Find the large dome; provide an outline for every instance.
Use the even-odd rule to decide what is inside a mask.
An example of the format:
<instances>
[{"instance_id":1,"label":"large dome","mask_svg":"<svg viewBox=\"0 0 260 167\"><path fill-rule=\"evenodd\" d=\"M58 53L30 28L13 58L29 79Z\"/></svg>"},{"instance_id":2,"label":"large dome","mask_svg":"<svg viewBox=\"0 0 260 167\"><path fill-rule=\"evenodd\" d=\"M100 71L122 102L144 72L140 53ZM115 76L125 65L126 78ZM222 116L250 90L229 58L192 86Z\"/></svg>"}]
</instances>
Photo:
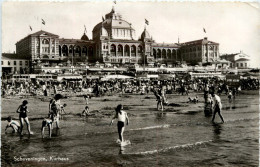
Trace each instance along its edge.
<instances>
[{"instance_id":1,"label":"large dome","mask_svg":"<svg viewBox=\"0 0 260 167\"><path fill-rule=\"evenodd\" d=\"M130 23L122 19L122 17L118 12L117 14L113 8L112 11L110 13L106 14L105 19L103 17L103 21L97 24L93 29L93 37L96 38L94 37L98 38L100 32L103 32L102 28L103 28L107 31L108 35L111 39L121 39L132 40L134 35L135 31L132 27Z\"/></svg>"}]
</instances>

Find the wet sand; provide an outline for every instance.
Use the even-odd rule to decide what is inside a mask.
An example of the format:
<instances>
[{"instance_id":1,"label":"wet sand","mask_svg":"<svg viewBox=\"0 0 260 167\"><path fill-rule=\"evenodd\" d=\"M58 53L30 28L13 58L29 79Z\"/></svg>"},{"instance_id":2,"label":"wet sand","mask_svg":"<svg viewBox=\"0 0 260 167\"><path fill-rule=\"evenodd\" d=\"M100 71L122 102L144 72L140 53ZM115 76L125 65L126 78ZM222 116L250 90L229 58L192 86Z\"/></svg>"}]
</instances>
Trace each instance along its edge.
<instances>
[{"instance_id":1,"label":"wet sand","mask_svg":"<svg viewBox=\"0 0 260 167\"><path fill-rule=\"evenodd\" d=\"M24 166L28 165L37 166L83 166L180 166L217 166L221 165L240 166L234 162L241 160L235 155L231 157L219 157L215 155L217 153L225 155L240 149L246 154L241 155L237 154L245 158L242 164L247 164L253 166L258 164L258 153L257 149L258 143L258 100L254 100L260 96L254 91L250 91L240 95L230 104L226 95L221 96L223 103L223 114L226 124L212 124L209 118L204 117L203 93L192 93L188 96L183 96L175 94L166 95L170 104L165 107L164 112L157 111L156 106L157 102L153 94L143 95L121 94L113 96L95 97L90 99L89 104L91 115L87 117L81 117L80 114L86 105L86 103L83 97L69 97L62 100L62 104L66 102L67 106L65 109L66 114L61 121L61 129L54 130L52 139L41 139L40 129L42 119L47 116L50 97L28 97L29 118L32 131L36 133L29 138L26 133L21 139L18 134L11 134L10 128L8 134L4 134L4 130L6 123L5 118L11 115L14 119L18 119L18 115L15 111L24 98L15 97L2 99L2 165L8 164L18 166ZM124 104L124 110L128 113L130 120L130 124L126 127L125 138L131 140L132 145L121 148L115 142L118 137L117 132L116 124L109 126L110 121L115 113L114 110L118 104ZM198 104L188 103L188 97L195 97L198 94L199 100ZM21 162L13 157L20 157L25 158L37 158L39 159L26 161L22 158ZM242 135L246 136L245 139L240 137L241 141L235 141L232 137ZM220 118L216 115L216 122L220 122ZM41 162L39 158L45 158Z\"/></svg>"}]
</instances>

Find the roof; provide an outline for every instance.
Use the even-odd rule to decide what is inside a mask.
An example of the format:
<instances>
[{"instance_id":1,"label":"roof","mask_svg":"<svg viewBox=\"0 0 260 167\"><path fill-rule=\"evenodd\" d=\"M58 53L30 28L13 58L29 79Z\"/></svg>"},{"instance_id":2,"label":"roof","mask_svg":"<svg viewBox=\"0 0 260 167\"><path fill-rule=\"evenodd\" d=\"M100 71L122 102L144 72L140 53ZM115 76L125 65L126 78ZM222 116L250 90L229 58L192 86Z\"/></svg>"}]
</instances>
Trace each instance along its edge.
<instances>
[{"instance_id":1,"label":"roof","mask_svg":"<svg viewBox=\"0 0 260 167\"><path fill-rule=\"evenodd\" d=\"M94 41L89 41L78 39L70 39L60 38L59 41L60 44L68 44L83 43L94 43Z\"/></svg>"},{"instance_id":2,"label":"roof","mask_svg":"<svg viewBox=\"0 0 260 167\"><path fill-rule=\"evenodd\" d=\"M240 58L236 60L236 62L239 61L249 61L251 59L244 58Z\"/></svg>"},{"instance_id":3,"label":"roof","mask_svg":"<svg viewBox=\"0 0 260 167\"><path fill-rule=\"evenodd\" d=\"M47 36L60 37L58 35L50 33L46 31L41 30L39 31L29 35L18 41L19 42L29 37L36 36Z\"/></svg>"},{"instance_id":4,"label":"roof","mask_svg":"<svg viewBox=\"0 0 260 167\"><path fill-rule=\"evenodd\" d=\"M220 44L212 41L209 41L206 37L203 39L197 40L186 42L180 44L185 46L186 45L194 45L209 44L218 44L216 45Z\"/></svg>"},{"instance_id":5,"label":"roof","mask_svg":"<svg viewBox=\"0 0 260 167\"><path fill-rule=\"evenodd\" d=\"M118 39L111 39L110 42L124 42L137 43L141 43L141 41L134 40L130 40Z\"/></svg>"},{"instance_id":6,"label":"roof","mask_svg":"<svg viewBox=\"0 0 260 167\"><path fill-rule=\"evenodd\" d=\"M105 19L103 18L104 20L103 21L99 23L94 27L92 32L95 32L100 30L102 26L103 27L107 30L107 31L113 29L111 28L117 29L115 28L124 29L128 29L135 30L130 26L132 25L128 22L122 19L122 16L118 13L115 12L114 8L112 8L111 12L107 14L106 13Z\"/></svg>"},{"instance_id":7,"label":"roof","mask_svg":"<svg viewBox=\"0 0 260 167\"><path fill-rule=\"evenodd\" d=\"M250 56L245 54L241 51L240 53L226 54L221 55L219 56L227 59L231 59L233 61L237 61L238 60L242 61L247 60L245 61L250 60ZM245 60L242 60L243 59Z\"/></svg>"},{"instance_id":8,"label":"roof","mask_svg":"<svg viewBox=\"0 0 260 167\"><path fill-rule=\"evenodd\" d=\"M81 40L85 40L88 41L89 39L85 33L84 31L83 37L82 35Z\"/></svg>"},{"instance_id":9,"label":"roof","mask_svg":"<svg viewBox=\"0 0 260 167\"><path fill-rule=\"evenodd\" d=\"M146 29L147 28L145 28L141 35L141 39L143 40L144 39L150 39L151 37L149 33Z\"/></svg>"},{"instance_id":10,"label":"roof","mask_svg":"<svg viewBox=\"0 0 260 167\"><path fill-rule=\"evenodd\" d=\"M50 33L46 31L41 30L39 31L29 35L30 36L39 36L43 35L44 37L44 35L49 36L57 36L58 38L58 35Z\"/></svg>"},{"instance_id":11,"label":"roof","mask_svg":"<svg viewBox=\"0 0 260 167\"><path fill-rule=\"evenodd\" d=\"M175 43L154 43L153 42L152 47L170 47L168 48L173 47L179 47L179 45Z\"/></svg>"},{"instance_id":12,"label":"roof","mask_svg":"<svg viewBox=\"0 0 260 167\"><path fill-rule=\"evenodd\" d=\"M18 55L14 53L2 53L2 58L1 56L2 61L4 59L17 59L26 60L30 60L27 58L25 58Z\"/></svg>"}]
</instances>

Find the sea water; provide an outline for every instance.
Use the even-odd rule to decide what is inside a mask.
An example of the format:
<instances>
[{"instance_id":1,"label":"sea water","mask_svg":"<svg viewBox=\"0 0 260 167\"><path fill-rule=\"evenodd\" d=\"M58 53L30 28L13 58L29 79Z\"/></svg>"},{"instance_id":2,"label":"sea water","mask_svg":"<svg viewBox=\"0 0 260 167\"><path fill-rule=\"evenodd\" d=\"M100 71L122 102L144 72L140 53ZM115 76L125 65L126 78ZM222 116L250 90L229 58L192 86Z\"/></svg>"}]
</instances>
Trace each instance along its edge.
<instances>
[{"instance_id":1,"label":"sea water","mask_svg":"<svg viewBox=\"0 0 260 167\"><path fill-rule=\"evenodd\" d=\"M29 138L26 134L22 137L15 134L4 134L4 130L6 122L2 120L2 133L1 138L2 142L1 155L2 166L11 165L17 166L27 164L42 166L57 165L65 164L76 166L183 166L258 166L259 162L259 95L239 95L232 102L228 102L227 97L222 96L223 108L222 114L225 120L224 124L219 123L222 122L216 114L216 124L211 124L211 118L204 117L203 108L203 104L188 104L187 110L194 110L197 112L162 112L145 108L140 109L140 113L130 118L130 125L126 126L124 135L125 139L130 140L131 144L121 148L116 142L118 138L116 123L111 126L109 124L112 117L96 118L84 118L74 115L65 117L61 124L61 129L53 128L53 136L51 139L47 138L42 139L40 134L41 116L31 121L31 126L35 134ZM18 157L25 158L45 158L46 160L35 159L30 161L23 159L19 161ZM8 109L3 103L2 109ZM186 100L187 96L180 96L182 98ZM130 110L136 110L133 106ZM193 107L200 105L200 107ZM126 111L130 113L133 111Z\"/></svg>"}]
</instances>

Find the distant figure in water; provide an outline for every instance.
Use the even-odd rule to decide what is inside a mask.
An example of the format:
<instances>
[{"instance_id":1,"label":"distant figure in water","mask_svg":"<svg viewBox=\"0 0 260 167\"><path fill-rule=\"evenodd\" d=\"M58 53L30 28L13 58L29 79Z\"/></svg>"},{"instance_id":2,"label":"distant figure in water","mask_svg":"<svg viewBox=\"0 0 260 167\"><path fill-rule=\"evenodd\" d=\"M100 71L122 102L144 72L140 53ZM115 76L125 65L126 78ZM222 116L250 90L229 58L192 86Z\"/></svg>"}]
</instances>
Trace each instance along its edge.
<instances>
[{"instance_id":1,"label":"distant figure in water","mask_svg":"<svg viewBox=\"0 0 260 167\"><path fill-rule=\"evenodd\" d=\"M60 109L59 118L62 119L64 114L66 114L65 111L65 107L68 105L66 103L62 105L61 104Z\"/></svg>"},{"instance_id":2,"label":"distant figure in water","mask_svg":"<svg viewBox=\"0 0 260 167\"><path fill-rule=\"evenodd\" d=\"M233 94L232 96L232 91L230 90L228 94L229 103L230 102L232 101Z\"/></svg>"},{"instance_id":3,"label":"distant figure in water","mask_svg":"<svg viewBox=\"0 0 260 167\"><path fill-rule=\"evenodd\" d=\"M89 99L91 99L91 96L89 95L83 95L83 96L85 100L87 105L89 104Z\"/></svg>"},{"instance_id":4,"label":"distant figure in water","mask_svg":"<svg viewBox=\"0 0 260 167\"><path fill-rule=\"evenodd\" d=\"M125 127L125 122L126 120L126 125L130 124L129 123L129 120L126 112L121 109L123 109L123 105L119 104L115 110L116 112L115 116L112 119L110 125L112 125L115 118L116 119L117 117L118 121L117 125L118 129L119 139L121 142L125 142L124 141L123 135Z\"/></svg>"},{"instance_id":5,"label":"distant figure in water","mask_svg":"<svg viewBox=\"0 0 260 167\"><path fill-rule=\"evenodd\" d=\"M218 113L223 123L224 123L224 120L221 114L222 105L220 97L213 92L212 94L213 100L213 113L212 122L214 122L215 117L216 113Z\"/></svg>"},{"instance_id":6,"label":"distant figure in water","mask_svg":"<svg viewBox=\"0 0 260 167\"><path fill-rule=\"evenodd\" d=\"M159 91L153 90L153 92L156 98L157 104L157 110L159 110L159 106L161 106L161 111L165 110L164 109L163 98L160 94L159 92L161 91Z\"/></svg>"},{"instance_id":7,"label":"distant figure in water","mask_svg":"<svg viewBox=\"0 0 260 167\"><path fill-rule=\"evenodd\" d=\"M197 96L194 98L189 97L188 99L190 103L198 103L199 99L198 101L198 96Z\"/></svg>"},{"instance_id":8,"label":"distant figure in water","mask_svg":"<svg viewBox=\"0 0 260 167\"><path fill-rule=\"evenodd\" d=\"M89 107L87 105L84 110L82 112L81 116L86 116L90 115L89 111Z\"/></svg>"},{"instance_id":9,"label":"distant figure in water","mask_svg":"<svg viewBox=\"0 0 260 167\"><path fill-rule=\"evenodd\" d=\"M21 124L20 134L23 135L23 126L24 122L26 123L28 132L30 135L34 133L32 131L31 133L30 127L29 118L28 120L27 113L29 113L28 109L27 108L28 101L26 100L25 99L19 107L18 106L17 113L19 113L20 124Z\"/></svg>"},{"instance_id":10,"label":"distant figure in water","mask_svg":"<svg viewBox=\"0 0 260 167\"><path fill-rule=\"evenodd\" d=\"M10 127L13 129L13 133L19 132L20 128L20 124L16 121L12 120L12 118L10 115L7 119L7 123L8 122L6 126L5 131L6 133L6 130Z\"/></svg>"},{"instance_id":11,"label":"distant figure in water","mask_svg":"<svg viewBox=\"0 0 260 167\"><path fill-rule=\"evenodd\" d=\"M60 98L61 100L63 96L60 94L56 94L53 99L50 100L49 105L49 116L52 120L52 122L56 122L57 129L58 127L59 129L59 120L60 116L59 115L61 111L61 109Z\"/></svg>"},{"instance_id":12,"label":"distant figure in water","mask_svg":"<svg viewBox=\"0 0 260 167\"><path fill-rule=\"evenodd\" d=\"M205 96L205 102L204 113L206 117L208 117L212 115L212 106L213 100L211 94L207 93Z\"/></svg>"}]
</instances>

